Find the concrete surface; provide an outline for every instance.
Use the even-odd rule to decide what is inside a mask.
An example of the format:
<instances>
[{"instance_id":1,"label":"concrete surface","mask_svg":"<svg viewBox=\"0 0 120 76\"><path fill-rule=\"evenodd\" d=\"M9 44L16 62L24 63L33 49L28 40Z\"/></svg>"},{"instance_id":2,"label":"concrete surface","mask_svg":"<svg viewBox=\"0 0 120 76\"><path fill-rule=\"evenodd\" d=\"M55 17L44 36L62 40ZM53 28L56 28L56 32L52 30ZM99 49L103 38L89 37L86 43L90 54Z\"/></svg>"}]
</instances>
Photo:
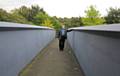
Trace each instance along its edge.
<instances>
[{"instance_id":1,"label":"concrete surface","mask_svg":"<svg viewBox=\"0 0 120 76\"><path fill-rule=\"evenodd\" d=\"M41 51L46 45L54 39L55 35L55 31L50 29L47 30L47 28L44 29L43 27L41 28L42 27L36 28L38 27L33 28L35 27L32 28L32 26L28 27L26 26L28 25L13 23L2 23L0 22L0 52L0 76L18 76L18 74L21 70L24 67ZM24 27L21 26L24 25ZM16 26L18 25L19 27Z\"/></svg>"},{"instance_id":2,"label":"concrete surface","mask_svg":"<svg viewBox=\"0 0 120 76\"><path fill-rule=\"evenodd\" d=\"M70 46L66 44L65 47L64 51L59 51L58 46L58 41L56 38L53 42L42 51L41 51L33 61L20 73L20 76L83 76L82 71L81 72L80 67L75 58L72 52L71 51L71 50Z\"/></svg>"},{"instance_id":3,"label":"concrete surface","mask_svg":"<svg viewBox=\"0 0 120 76\"><path fill-rule=\"evenodd\" d=\"M110 31L98 31L100 30L96 31L90 31L92 29L89 29L89 31L85 31L83 29L83 31L79 29L77 30L74 29L73 31L68 34L68 39L70 44L73 49L78 60L81 65L82 68L85 74L85 76L120 76L120 32L118 31L119 32L115 32L108 30Z\"/></svg>"},{"instance_id":4,"label":"concrete surface","mask_svg":"<svg viewBox=\"0 0 120 76\"><path fill-rule=\"evenodd\" d=\"M120 23L118 24L105 24L94 26L95 25L91 26L75 27L74 29L74 27L69 29L73 30L86 31L103 31L116 32L120 32Z\"/></svg>"}]
</instances>

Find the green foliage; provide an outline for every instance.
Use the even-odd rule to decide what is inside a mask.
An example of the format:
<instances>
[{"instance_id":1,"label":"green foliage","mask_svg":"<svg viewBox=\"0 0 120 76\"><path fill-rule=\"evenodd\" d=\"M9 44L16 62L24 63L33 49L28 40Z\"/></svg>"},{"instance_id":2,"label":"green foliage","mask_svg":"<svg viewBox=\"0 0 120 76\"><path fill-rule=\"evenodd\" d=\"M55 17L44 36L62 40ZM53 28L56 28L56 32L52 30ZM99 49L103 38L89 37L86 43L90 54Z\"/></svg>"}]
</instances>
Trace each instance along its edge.
<instances>
[{"instance_id":1,"label":"green foliage","mask_svg":"<svg viewBox=\"0 0 120 76\"><path fill-rule=\"evenodd\" d=\"M45 20L49 20L48 19L49 16L46 14L42 12L39 12L34 18L34 24L39 25L44 25Z\"/></svg>"},{"instance_id":2,"label":"green foliage","mask_svg":"<svg viewBox=\"0 0 120 76\"><path fill-rule=\"evenodd\" d=\"M66 18L58 18L58 19L61 23L61 24L65 25L66 28L75 27L83 26L83 24L81 18L82 17L76 17L68 18L64 17Z\"/></svg>"},{"instance_id":3,"label":"green foliage","mask_svg":"<svg viewBox=\"0 0 120 76\"><path fill-rule=\"evenodd\" d=\"M51 17L52 24L54 29L58 30L57 31L61 28L62 28L61 24L58 20L57 17Z\"/></svg>"},{"instance_id":4,"label":"green foliage","mask_svg":"<svg viewBox=\"0 0 120 76\"><path fill-rule=\"evenodd\" d=\"M41 25L49 27L54 27L51 25L53 25L51 20L48 18L47 17Z\"/></svg>"},{"instance_id":5,"label":"green foliage","mask_svg":"<svg viewBox=\"0 0 120 76\"><path fill-rule=\"evenodd\" d=\"M0 21L10 21L9 18L10 14L5 11L6 10L0 9Z\"/></svg>"},{"instance_id":6,"label":"green foliage","mask_svg":"<svg viewBox=\"0 0 120 76\"><path fill-rule=\"evenodd\" d=\"M82 21L85 27L86 26L96 25L103 24L105 22L104 18L82 18Z\"/></svg>"},{"instance_id":7,"label":"green foliage","mask_svg":"<svg viewBox=\"0 0 120 76\"><path fill-rule=\"evenodd\" d=\"M111 24L116 23L120 23L120 8L109 8L108 15L104 18L106 19L106 23Z\"/></svg>"},{"instance_id":8,"label":"green foliage","mask_svg":"<svg viewBox=\"0 0 120 76\"><path fill-rule=\"evenodd\" d=\"M41 8L37 5L32 5L30 11L30 21L34 22L34 18L38 13L43 12L41 13L45 14L45 10L44 12L43 8Z\"/></svg>"},{"instance_id":9,"label":"green foliage","mask_svg":"<svg viewBox=\"0 0 120 76\"><path fill-rule=\"evenodd\" d=\"M1 9L0 10L0 21L15 22L16 23L29 23L25 18L20 15L19 15L15 13L7 13L5 10Z\"/></svg>"},{"instance_id":10,"label":"green foliage","mask_svg":"<svg viewBox=\"0 0 120 76\"><path fill-rule=\"evenodd\" d=\"M37 5L33 5L29 8L25 6L22 6L19 8L12 10L12 13L19 15L23 17L28 21L29 21L29 22L34 24L36 21L34 19L37 14L41 12L44 13L45 13L45 11Z\"/></svg>"},{"instance_id":11,"label":"green foliage","mask_svg":"<svg viewBox=\"0 0 120 76\"><path fill-rule=\"evenodd\" d=\"M86 13L86 17L91 18L101 17L100 16L99 11L96 10L95 6L91 5L85 12Z\"/></svg>"},{"instance_id":12,"label":"green foliage","mask_svg":"<svg viewBox=\"0 0 120 76\"><path fill-rule=\"evenodd\" d=\"M12 22L19 23L28 24L32 24L32 23L28 21L22 16L21 15L12 13L12 15L11 13L9 18L11 23Z\"/></svg>"},{"instance_id":13,"label":"green foliage","mask_svg":"<svg viewBox=\"0 0 120 76\"><path fill-rule=\"evenodd\" d=\"M99 12L100 11L97 11L95 7L91 5L85 12L86 14L85 18L82 18L82 20L83 24L88 26L89 25L97 25L102 24L106 21L104 19L99 16L101 16Z\"/></svg>"},{"instance_id":14,"label":"green foliage","mask_svg":"<svg viewBox=\"0 0 120 76\"><path fill-rule=\"evenodd\" d=\"M81 18L82 17L72 17L71 20L71 26L69 27L76 27L83 26L83 24Z\"/></svg>"},{"instance_id":15,"label":"green foliage","mask_svg":"<svg viewBox=\"0 0 120 76\"><path fill-rule=\"evenodd\" d=\"M71 26L71 18L66 18L65 16L63 26L64 24L66 28L67 26L67 28Z\"/></svg>"},{"instance_id":16,"label":"green foliage","mask_svg":"<svg viewBox=\"0 0 120 76\"><path fill-rule=\"evenodd\" d=\"M58 18L54 16L54 17L49 16L44 10L45 9L41 8L37 5L33 5L30 7L22 6L19 8L13 9L12 11L8 12L2 9L0 9L0 21L14 22L17 23L32 24L34 24L40 26L46 26L51 27L57 30L58 30L63 26L61 25L65 25L66 28L75 27L84 26L97 25L105 23L106 20L106 23L110 24L111 23L120 23L120 9L118 8L110 8L108 12L108 15L105 17L101 17L101 16L98 10L96 10L95 6L92 6L92 5L85 11L86 15L85 17L79 17L65 18L67 17L63 18Z\"/></svg>"},{"instance_id":17,"label":"green foliage","mask_svg":"<svg viewBox=\"0 0 120 76\"><path fill-rule=\"evenodd\" d=\"M53 24L55 24L52 18L41 8L37 5L32 5L30 8L25 6L20 6L22 7L13 10L9 13L2 9L0 9L0 21L5 21L18 23L31 24L39 25L40 27L40 25L44 26L53 27Z\"/></svg>"},{"instance_id":18,"label":"green foliage","mask_svg":"<svg viewBox=\"0 0 120 76\"><path fill-rule=\"evenodd\" d=\"M37 25L39 25L51 27L57 30L61 28L60 23L56 18L52 17L51 17L47 14L43 12L41 12L37 14L34 18L34 23Z\"/></svg>"},{"instance_id":19,"label":"green foliage","mask_svg":"<svg viewBox=\"0 0 120 76\"><path fill-rule=\"evenodd\" d=\"M31 19L30 14L30 8L25 7L27 6L23 6L17 9L12 10L12 13L20 15L26 19L26 20L30 21L30 17Z\"/></svg>"}]
</instances>

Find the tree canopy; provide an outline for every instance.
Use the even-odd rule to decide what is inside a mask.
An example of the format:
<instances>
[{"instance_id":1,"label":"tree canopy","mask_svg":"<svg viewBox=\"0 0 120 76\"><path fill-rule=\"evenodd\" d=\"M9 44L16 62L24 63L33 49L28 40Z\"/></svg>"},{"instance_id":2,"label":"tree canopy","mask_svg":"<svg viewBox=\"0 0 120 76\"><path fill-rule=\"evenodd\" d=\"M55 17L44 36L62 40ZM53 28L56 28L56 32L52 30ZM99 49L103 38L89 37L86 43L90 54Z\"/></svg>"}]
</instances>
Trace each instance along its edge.
<instances>
[{"instance_id":1,"label":"tree canopy","mask_svg":"<svg viewBox=\"0 0 120 76\"><path fill-rule=\"evenodd\" d=\"M120 23L120 8L111 8L113 7L109 8L108 13L109 14L105 17L106 21L107 24Z\"/></svg>"},{"instance_id":2,"label":"tree canopy","mask_svg":"<svg viewBox=\"0 0 120 76\"><path fill-rule=\"evenodd\" d=\"M13 22L19 23L30 24L34 24L40 26L46 26L51 27L56 29L56 30L61 28L60 22L56 19L48 15L43 9L44 8L41 8L37 5L32 5L31 7L21 6L20 8L16 8L10 11L9 13L2 9L0 9L0 21L4 21Z\"/></svg>"},{"instance_id":3,"label":"tree canopy","mask_svg":"<svg viewBox=\"0 0 120 76\"><path fill-rule=\"evenodd\" d=\"M85 17L73 17L69 18L65 17L64 18L53 16L54 17L50 16L49 15L45 10L37 5L32 5L31 7L23 6L19 7L21 8L16 8L12 10L9 12L5 11L7 10L1 9L0 10L0 21L14 22L17 23L30 24L40 26L45 26L53 28L57 30L58 30L63 26L61 25L65 25L66 28L75 27L86 26L97 25L107 23L105 24L120 23L120 8L109 8L108 13L105 17L101 17L101 16L100 12L96 9L96 7L92 5L90 6L89 7L85 12Z\"/></svg>"},{"instance_id":4,"label":"tree canopy","mask_svg":"<svg viewBox=\"0 0 120 76\"><path fill-rule=\"evenodd\" d=\"M82 21L84 25L97 25L102 24L106 21L101 17L101 15L98 10L96 10L95 6L92 5L85 11L86 15L83 19L82 17Z\"/></svg>"}]
</instances>

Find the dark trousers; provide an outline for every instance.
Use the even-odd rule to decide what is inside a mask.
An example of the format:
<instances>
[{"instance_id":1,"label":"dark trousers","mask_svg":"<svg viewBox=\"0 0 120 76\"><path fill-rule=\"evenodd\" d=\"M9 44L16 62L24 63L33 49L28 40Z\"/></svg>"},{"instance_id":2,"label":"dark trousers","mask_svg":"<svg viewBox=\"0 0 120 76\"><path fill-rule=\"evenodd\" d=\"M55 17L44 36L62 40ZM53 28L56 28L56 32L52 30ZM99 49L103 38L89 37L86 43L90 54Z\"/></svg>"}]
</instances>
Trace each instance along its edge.
<instances>
[{"instance_id":1,"label":"dark trousers","mask_svg":"<svg viewBox=\"0 0 120 76\"><path fill-rule=\"evenodd\" d=\"M65 49L64 48L65 39L59 39L59 49L61 50Z\"/></svg>"}]
</instances>

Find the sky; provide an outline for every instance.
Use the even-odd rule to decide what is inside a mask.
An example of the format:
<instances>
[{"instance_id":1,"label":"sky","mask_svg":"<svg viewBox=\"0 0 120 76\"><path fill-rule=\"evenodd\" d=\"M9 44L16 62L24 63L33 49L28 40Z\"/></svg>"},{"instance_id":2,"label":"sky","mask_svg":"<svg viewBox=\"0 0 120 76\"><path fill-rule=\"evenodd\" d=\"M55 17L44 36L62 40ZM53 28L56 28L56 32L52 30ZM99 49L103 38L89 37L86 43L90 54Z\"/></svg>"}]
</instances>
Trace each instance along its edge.
<instances>
[{"instance_id":1,"label":"sky","mask_svg":"<svg viewBox=\"0 0 120 76\"><path fill-rule=\"evenodd\" d=\"M84 11L87 10L90 5L95 5L97 10L99 10L102 16L105 16L107 13L107 9L111 8L109 7L117 8L115 7L120 8L120 0L0 0L0 8L2 8L8 10L8 11L12 9L17 8L23 5L25 5L29 7L29 6L38 4L41 7L51 16L64 17L76 17L81 16L81 17L85 16L85 15Z\"/></svg>"}]
</instances>

